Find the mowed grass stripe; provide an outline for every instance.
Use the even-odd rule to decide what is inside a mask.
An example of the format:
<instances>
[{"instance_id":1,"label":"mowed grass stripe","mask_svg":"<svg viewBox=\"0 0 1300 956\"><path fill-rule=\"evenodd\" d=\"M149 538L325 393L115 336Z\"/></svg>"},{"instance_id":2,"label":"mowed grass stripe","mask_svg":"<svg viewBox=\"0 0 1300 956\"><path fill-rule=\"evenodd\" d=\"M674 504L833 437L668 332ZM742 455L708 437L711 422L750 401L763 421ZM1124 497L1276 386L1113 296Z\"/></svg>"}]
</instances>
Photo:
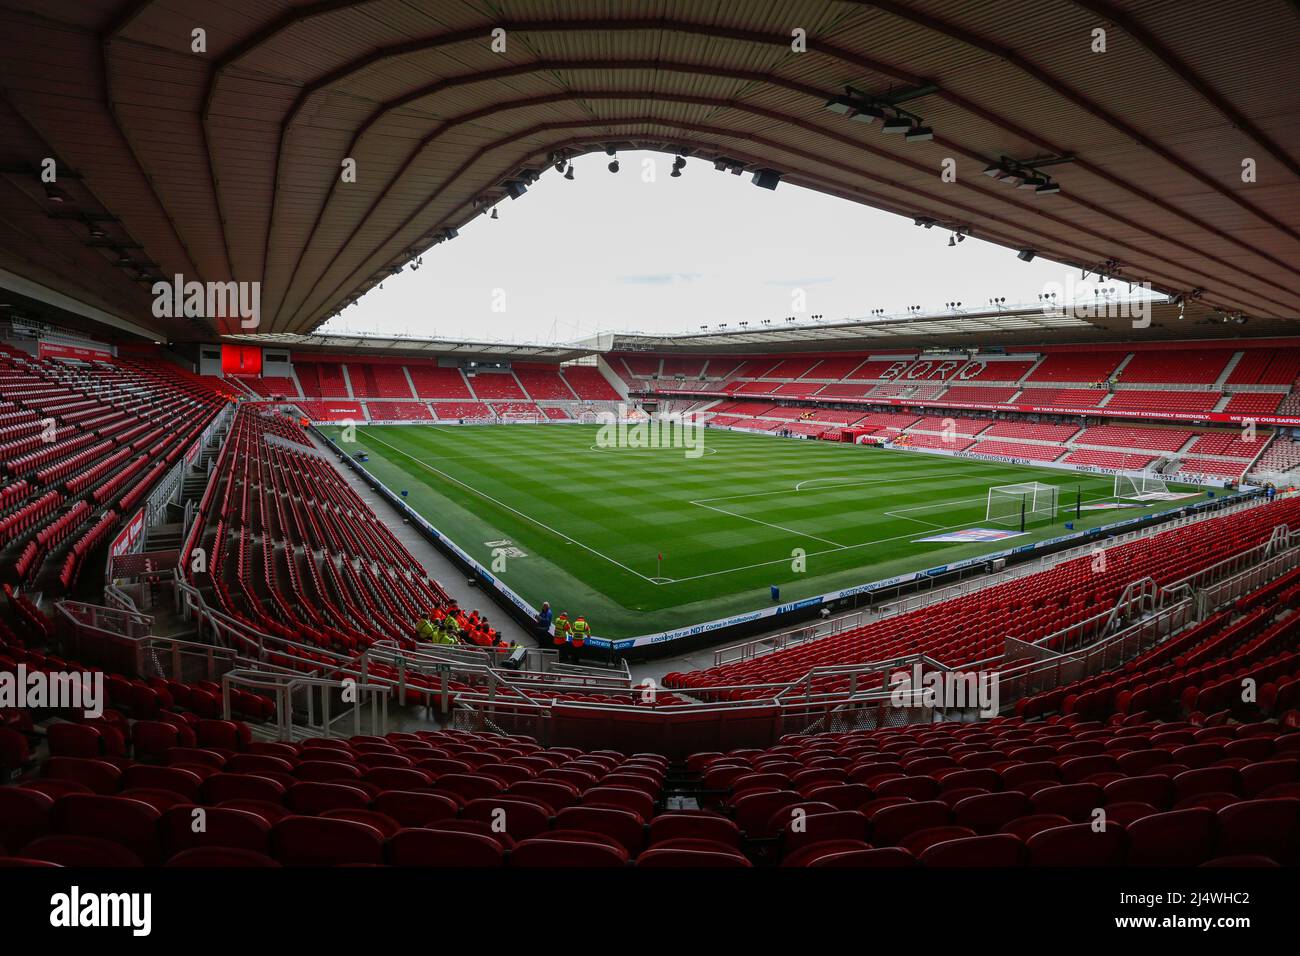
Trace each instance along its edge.
<instances>
[{"instance_id":1,"label":"mowed grass stripe","mask_svg":"<svg viewBox=\"0 0 1300 956\"><path fill-rule=\"evenodd\" d=\"M590 616L598 633L620 637L682 626L765 605L768 585L780 586L785 601L1002 549L1003 544L919 543L936 529L984 526L985 498L989 486L1036 480L1059 485L1062 504L1072 503L1078 485L1087 500L1110 498L1111 479L964 459L706 430L703 443L717 453L688 459L681 449L595 449L597 426L505 426L374 426L357 430L357 445L372 456L368 468L394 490L408 490L410 504L486 566L493 562L489 542L508 538L528 556L510 561L501 577L534 604L544 599ZM1140 512L1085 512L1079 526L1086 527ZM1061 533L1064 516L1014 543ZM807 552L807 570L801 574L791 567L795 548ZM656 583L656 554L665 553L662 574L671 583Z\"/></svg>"}]
</instances>

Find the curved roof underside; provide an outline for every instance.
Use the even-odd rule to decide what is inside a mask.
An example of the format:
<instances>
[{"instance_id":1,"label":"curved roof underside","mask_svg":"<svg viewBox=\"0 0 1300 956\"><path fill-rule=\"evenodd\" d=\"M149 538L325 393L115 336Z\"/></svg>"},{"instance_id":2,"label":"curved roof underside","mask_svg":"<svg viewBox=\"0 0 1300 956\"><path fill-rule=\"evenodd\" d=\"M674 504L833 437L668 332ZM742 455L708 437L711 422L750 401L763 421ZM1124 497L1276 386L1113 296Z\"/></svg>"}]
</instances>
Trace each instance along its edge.
<instances>
[{"instance_id":1,"label":"curved roof underside","mask_svg":"<svg viewBox=\"0 0 1300 956\"><path fill-rule=\"evenodd\" d=\"M783 179L910 217L926 217L988 240L1199 299L1198 304L1261 319L1294 319L1300 312L1300 12L1295 0L1086 0L843 2L832 0L608 0L464 2L460 0L0 0L0 266L177 339L206 334L207 324L153 319L149 275L262 282L262 333L308 332L451 227L458 227L504 196L502 183L561 154L619 146L679 150L781 172ZM934 130L932 142L909 142L825 109L847 86L882 100L913 93L900 104ZM1044 169L1062 186L1055 196L1011 188L980 173L1000 159L1073 158ZM43 156L57 158L67 202L50 204L34 171ZM344 157L356 159L357 182L339 181ZM806 30L808 52L791 51L794 29ZM191 52L194 29L206 30L206 53ZM941 181L944 158L956 161L956 182ZM1097 28L1106 30L1106 53L1091 48ZM505 51L491 47L495 28L505 29ZM1241 179L1244 160L1254 160L1255 182Z\"/></svg>"}]
</instances>

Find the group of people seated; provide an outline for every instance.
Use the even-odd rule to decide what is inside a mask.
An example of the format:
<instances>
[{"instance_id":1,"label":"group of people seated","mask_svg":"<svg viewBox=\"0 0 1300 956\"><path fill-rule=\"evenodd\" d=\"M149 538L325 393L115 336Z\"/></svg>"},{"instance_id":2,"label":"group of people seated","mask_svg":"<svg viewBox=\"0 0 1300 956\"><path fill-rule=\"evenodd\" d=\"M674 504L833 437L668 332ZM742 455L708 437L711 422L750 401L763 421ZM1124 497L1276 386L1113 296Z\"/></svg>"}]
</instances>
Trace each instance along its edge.
<instances>
[{"instance_id":1,"label":"group of people seated","mask_svg":"<svg viewBox=\"0 0 1300 956\"><path fill-rule=\"evenodd\" d=\"M435 608L415 626L417 639L435 644L447 645L468 644L475 646L507 650L509 645L481 614L477 609L466 614L454 601L448 608Z\"/></svg>"}]
</instances>

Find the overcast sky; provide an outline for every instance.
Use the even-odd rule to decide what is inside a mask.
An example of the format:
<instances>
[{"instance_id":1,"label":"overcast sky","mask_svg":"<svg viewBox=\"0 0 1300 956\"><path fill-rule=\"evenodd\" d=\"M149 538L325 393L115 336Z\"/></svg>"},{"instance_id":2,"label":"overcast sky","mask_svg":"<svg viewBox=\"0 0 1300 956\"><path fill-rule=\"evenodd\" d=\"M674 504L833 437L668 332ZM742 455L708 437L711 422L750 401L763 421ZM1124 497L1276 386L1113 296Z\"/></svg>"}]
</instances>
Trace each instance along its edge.
<instances>
[{"instance_id":1,"label":"overcast sky","mask_svg":"<svg viewBox=\"0 0 1300 956\"><path fill-rule=\"evenodd\" d=\"M599 331L697 331L700 326L819 314L831 319L868 316L876 307L900 313L912 304L939 311L950 300L983 307L990 297L1005 296L1009 302L1033 302L1052 282L1093 294L1076 270L1040 259L1025 264L1011 250L971 238L950 249L947 230L919 228L909 219L784 183L771 192L700 160L689 161L680 178L670 178L672 156L649 152L621 153L619 174L609 174L604 153L576 158L574 181L567 181L551 167L520 199L502 201L496 222L482 216L425 254L423 268L394 276L328 325L328 330L494 340L565 342ZM655 163L656 180L644 181L645 161Z\"/></svg>"}]
</instances>

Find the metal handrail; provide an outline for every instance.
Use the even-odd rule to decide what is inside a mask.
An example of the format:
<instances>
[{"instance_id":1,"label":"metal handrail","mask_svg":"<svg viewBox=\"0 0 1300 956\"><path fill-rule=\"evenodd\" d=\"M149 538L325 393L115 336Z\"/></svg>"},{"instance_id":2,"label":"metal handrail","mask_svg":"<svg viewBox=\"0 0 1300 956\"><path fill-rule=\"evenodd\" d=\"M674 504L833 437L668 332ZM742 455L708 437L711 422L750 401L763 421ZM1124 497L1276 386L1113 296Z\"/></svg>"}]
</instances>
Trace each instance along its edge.
<instances>
[{"instance_id":1,"label":"metal handrail","mask_svg":"<svg viewBox=\"0 0 1300 956\"><path fill-rule=\"evenodd\" d=\"M354 734L361 734L361 710L370 699L372 727L381 735L386 732L388 701L392 688L385 684L368 683L352 680L319 678L297 674L274 674L252 669L238 669L222 675L223 711L224 719L231 719L232 711L231 693L235 685L273 694L276 702L276 727L279 740L292 740L295 732L293 702L295 694L314 690L319 692L321 711L319 725L315 726L315 695L306 693L307 730L329 737L333 726L339 721L351 716L354 722ZM358 695L350 710L331 716L331 692L355 691Z\"/></svg>"}]
</instances>

